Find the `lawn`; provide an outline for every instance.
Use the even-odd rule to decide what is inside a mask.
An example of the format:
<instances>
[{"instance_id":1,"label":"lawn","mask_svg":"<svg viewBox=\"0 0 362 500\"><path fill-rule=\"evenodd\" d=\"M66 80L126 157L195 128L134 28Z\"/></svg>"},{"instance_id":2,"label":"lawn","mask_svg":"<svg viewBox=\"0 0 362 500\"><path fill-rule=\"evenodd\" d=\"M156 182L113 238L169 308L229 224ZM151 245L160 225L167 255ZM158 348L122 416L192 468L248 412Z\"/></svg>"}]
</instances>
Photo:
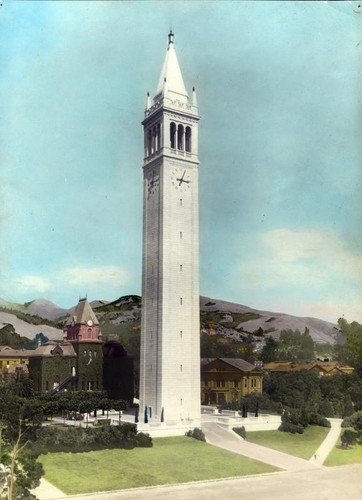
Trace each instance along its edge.
<instances>
[{"instance_id":1,"label":"lawn","mask_svg":"<svg viewBox=\"0 0 362 500\"><path fill-rule=\"evenodd\" d=\"M318 448L328 433L330 428L328 428L317 426L308 426L305 430L303 434L293 434L276 430L270 431L264 431L248 432L246 437L247 441L274 449L283 452L305 459L310 459Z\"/></svg>"},{"instance_id":2,"label":"lawn","mask_svg":"<svg viewBox=\"0 0 362 500\"><path fill-rule=\"evenodd\" d=\"M137 448L130 450L117 449L97 451L82 453L51 453L41 456L40 460L44 467L46 479L67 494L78 494L90 492L111 490L213 479L273 472L279 469L268 465L212 446L203 442L187 437L155 438L153 448Z\"/></svg>"},{"instance_id":3,"label":"lawn","mask_svg":"<svg viewBox=\"0 0 362 500\"><path fill-rule=\"evenodd\" d=\"M362 463L362 445L354 445L347 449L343 449L335 447L334 448L324 463L324 465L329 466L347 465L352 464ZM340 446L340 441L338 446Z\"/></svg>"}]
</instances>

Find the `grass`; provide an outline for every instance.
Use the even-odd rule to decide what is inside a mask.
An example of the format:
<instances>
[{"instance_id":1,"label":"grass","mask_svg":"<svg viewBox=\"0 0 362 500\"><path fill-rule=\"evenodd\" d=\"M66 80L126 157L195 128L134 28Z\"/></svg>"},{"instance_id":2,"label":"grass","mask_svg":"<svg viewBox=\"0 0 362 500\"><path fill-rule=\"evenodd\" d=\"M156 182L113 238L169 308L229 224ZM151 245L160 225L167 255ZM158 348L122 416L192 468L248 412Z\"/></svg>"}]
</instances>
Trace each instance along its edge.
<instances>
[{"instance_id":1,"label":"grass","mask_svg":"<svg viewBox=\"0 0 362 500\"><path fill-rule=\"evenodd\" d=\"M334 446L334 448L324 463L324 465L329 466L349 465L352 464L362 463L362 445L356 444L347 449L342 449ZM337 446L341 446L340 440Z\"/></svg>"},{"instance_id":2,"label":"grass","mask_svg":"<svg viewBox=\"0 0 362 500\"><path fill-rule=\"evenodd\" d=\"M248 432L246 437L247 441L274 449L283 452L305 459L310 459L318 448L328 433L330 428L328 428L317 426L308 426L305 430L303 434L294 434L283 432L277 430L269 431L264 431Z\"/></svg>"},{"instance_id":3,"label":"grass","mask_svg":"<svg viewBox=\"0 0 362 500\"><path fill-rule=\"evenodd\" d=\"M100 491L150 486L230 477L273 472L279 469L258 461L247 458L212 446L203 442L187 437L155 438L153 448L136 448L132 450L115 449L80 453L51 453L41 456L40 460L45 470L45 478L68 495Z\"/></svg>"}]
</instances>

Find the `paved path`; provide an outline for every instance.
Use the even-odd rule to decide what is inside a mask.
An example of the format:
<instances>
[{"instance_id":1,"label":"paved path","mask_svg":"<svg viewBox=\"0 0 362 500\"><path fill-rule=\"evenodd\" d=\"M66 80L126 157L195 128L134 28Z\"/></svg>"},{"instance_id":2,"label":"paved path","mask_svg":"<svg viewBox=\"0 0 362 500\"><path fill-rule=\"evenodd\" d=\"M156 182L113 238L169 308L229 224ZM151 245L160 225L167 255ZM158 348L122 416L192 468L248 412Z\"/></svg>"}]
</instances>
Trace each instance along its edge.
<instances>
[{"instance_id":1,"label":"paved path","mask_svg":"<svg viewBox=\"0 0 362 500\"><path fill-rule=\"evenodd\" d=\"M80 500L131 500L135 499L156 500L216 500L223 498L230 500L325 500L358 500L362 498L362 464L348 466L313 468L309 470L284 472L214 481L201 482L148 488L97 493L67 497L67 500L75 499ZM55 500L56 497L48 497L48 500Z\"/></svg>"},{"instance_id":2,"label":"paved path","mask_svg":"<svg viewBox=\"0 0 362 500\"><path fill-rule=\"evenodd\" d=\"M32 493L36 496L37 499L42 500L47 500L64 498L67 496L62 491L53 485L44 478L41 478L41 481L39 486L33 490L32 489Z\"/></svg>"},{"instance_id":3,"label":"paved path","mask_svg":"<svg viewBox=\"0 0 362 500\"><path fill-rule=\"evenodd\" d=\"M289 471L308 470L317 466L315 463L268 448L243 440L236 434L232 431L228 431L225 427L215 423L204 423L202 428L208 442L213 445L248 457Z\"/></svg>"},{"instance_id":4,"label":"paved path","mask_svg":"<svg viewBox=\"0 0 362 500\"><path fill-rule=\"evenodd\" d=\"M317 465L322 465L334 447L339 437L341 431L341 427L342 419L336 419L332 418L327 420L329 420L331 424L331 429L322 443L315 453L309 460Z\"/></svg>"}]
</instances>

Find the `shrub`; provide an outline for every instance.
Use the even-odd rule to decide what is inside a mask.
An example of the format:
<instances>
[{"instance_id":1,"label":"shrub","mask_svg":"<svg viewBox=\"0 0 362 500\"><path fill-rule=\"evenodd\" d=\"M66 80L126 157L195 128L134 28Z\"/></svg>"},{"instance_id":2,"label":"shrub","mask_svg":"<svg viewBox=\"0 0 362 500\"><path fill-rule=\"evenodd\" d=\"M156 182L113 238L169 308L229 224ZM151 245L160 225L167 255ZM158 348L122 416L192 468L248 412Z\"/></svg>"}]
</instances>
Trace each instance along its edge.
<instances>
[{"instance_id":1,"label":"shrub","mask_svg":"<svg viewBox=\"0 0 362 500\"><path fill-rule=\"evenodd\" d=\"M357 411L351 415L344 418L341 425L343 426L341 427L354 427L356 424L358 420L358 419L362 417L362 411Z\"/></svg>"},{"instance_id":2,"label":"shrub","mask_svg":"<svg viewBox=\"0 0 362 500\"><path fill-rule=\"evenodd\" d=\"M309 415L309 424L312 425L316 425L329 428L331 427L331 424L328 419L319 414L315 412L311 412Z\"/></svg>"},{"instance_id":3,"label":"shrub","mask_svg":"<svg viewBox=\"0 0 362 500\"><path fill-rule=\"evenodd\" d=\"M191 437L198 440L206 442L206 440L205 436L203 432L200 428L195 428L192 430L190 430L185 433L185 436Z\"/></svg>"},{"instance_id":4,"label":"shrub","mask_svg":"<svg viewBox=\"0 0 362 500\"><path fill-rule=\"evenodd\" d=\"M40 429L37 433L37 437L36 442L32 444L33 449L40 453L65 451L63 452L79 452L95 450L116 448L131 449L135 447L152 447L152 441L151 436L141 433L137 434L137 427L132 424L126 423L120 426L101 426L94 428L66 427L57 427L47 426Z\"/></svg>"},{"instance_id":5,"label":"shrub","mask_svg":"<svg viewBox=\"0 0 362 500\"><path fill-rule=\"evenodd\" d=\"M284 432L289 432L293 434L296 433L303 434L304 430L304 429L303 425L299 424L294 424L290 422L281 422L283 423L279 426L278 430Z\"/></svg>"},{"instance_id":6,"label":"shrub","mask_svg":"<svg viewBox=\"0 0 362 500\"><path fill-rule=\"evenodd\" d=\"M353 444L356 443L358 437L358 433L356 431L349 429L345 429L342 434L341 436L341 440L343 447L348 447L348 446Z\"/></svg>"},{"instance_id":7,"label":"shrub","mask_svg":"<svg viewBox=\"0 0 362 500\"><path fill-rule=\"evenodd\" d=\"M305 422L306 414L301 412L297 410L288 410L290 411L285 410L281 418L282 422L278 430L283 432L298 433L302 434L304 431L305 425L304 427Z\"/></svg>"},{"instance_id":8,"label":"shrub","mask_svg":"<svg viewBox=\"0 0 362 500\"><path fill-rule=\"evenodd\" d=\"M242 427L234 427L232 430L244 439L246 439L246 431L244 426L240 426Z\"/></svg>"}]
</instances>

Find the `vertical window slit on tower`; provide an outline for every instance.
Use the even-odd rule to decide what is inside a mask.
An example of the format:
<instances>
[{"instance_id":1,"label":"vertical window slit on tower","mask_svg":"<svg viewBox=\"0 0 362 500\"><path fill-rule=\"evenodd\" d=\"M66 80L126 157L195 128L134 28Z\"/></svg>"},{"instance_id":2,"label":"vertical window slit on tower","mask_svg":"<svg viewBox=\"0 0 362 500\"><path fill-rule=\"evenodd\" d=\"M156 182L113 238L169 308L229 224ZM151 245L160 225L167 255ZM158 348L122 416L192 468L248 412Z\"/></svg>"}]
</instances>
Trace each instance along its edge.
<instances>
[{"instance_id":1,"label":"vertical window slit on tower","mask_svg":"<svg viewBox=\"0 0 362 500\"><path fill-rule=\"evenodd\" d=\"M191 129L190 127L186 127L185 136L185 146L186 152L191 152Z\"/></svg>"},{"instance_id":2,"label":"vertical window slit on tower","mask_svg":"<svg viewBox=\"0 0 362 500\"><path fill-rule=\"evenodd\" d=\"M181 363L180 366L180 371L182 372L183 367Z\"/></svg>"},{"instance_id":3,"label":"vertical window slit on tower","mask_svg":"<svg viewBox=\"0 0 362 500\"><path fill-rule=\"evenodd\" d=\"M173 149L175 149L176 145L175 142L176 142L175 138L176 134L176 124L173 122L171 122L170 125L170 147Z\"/></svg>"},{"instance_id":4,"label":"vertical window slit on tower","mask_svg":"<svg viewBox=\"0 0 362 500\"><path fill-rule=\"evenodd\" d=\"M180 335L181 339L183 335L183 331L181 330L180 330Z\"/></svg>"},{"instance_id":5,"label":"vertical window slit on tower","mask_svg":"<svg viewBox=\"0 0 362 500\"><path fill-rule=\"evenodd\" d=\"M183 298L181 297L180 297L180 304L181 306L183 302Z\"/></svg>"},{"instance_id":6,"label":"vertical window slit on tower","mask_svg":"<svg viewBox=\"0 0 362 500\"><path fill-rule=\"evenodd\" d=\"M183 203L182 202L182 198L180 198L180 205L181 207Z\"/></svg>"},{"instance_id":7,"label":"vertical window slit on tower","mask_svg":"<svg viewBox=\"0 0 362 500\"><path fill-rule=\"evenodd\" d=\"M179 150L183 150L184 148L184 128L182 124L178 125L177 140L177 149Z\"/></svg>"},{"instance_id":8,"label":"vertical window slit on tower","mask_svg":"<svg viewBox=\"0 0 362 500\"><path fill-rule=\"evenodd\" d=\"M180 239L182 239L183 235L182 231L181 233L180 231Z\"/></svg>"},{"instance_id":9,"label":"vertical window slit on tower","mask_svg":"<svg viewBox=\"0 0 362 500\"><path fill-rule=\"evenodd\" d=\"M182 273L183 267L182 269L182 264L180 264L180 270Z\"/></svg>"}]
</instances>

